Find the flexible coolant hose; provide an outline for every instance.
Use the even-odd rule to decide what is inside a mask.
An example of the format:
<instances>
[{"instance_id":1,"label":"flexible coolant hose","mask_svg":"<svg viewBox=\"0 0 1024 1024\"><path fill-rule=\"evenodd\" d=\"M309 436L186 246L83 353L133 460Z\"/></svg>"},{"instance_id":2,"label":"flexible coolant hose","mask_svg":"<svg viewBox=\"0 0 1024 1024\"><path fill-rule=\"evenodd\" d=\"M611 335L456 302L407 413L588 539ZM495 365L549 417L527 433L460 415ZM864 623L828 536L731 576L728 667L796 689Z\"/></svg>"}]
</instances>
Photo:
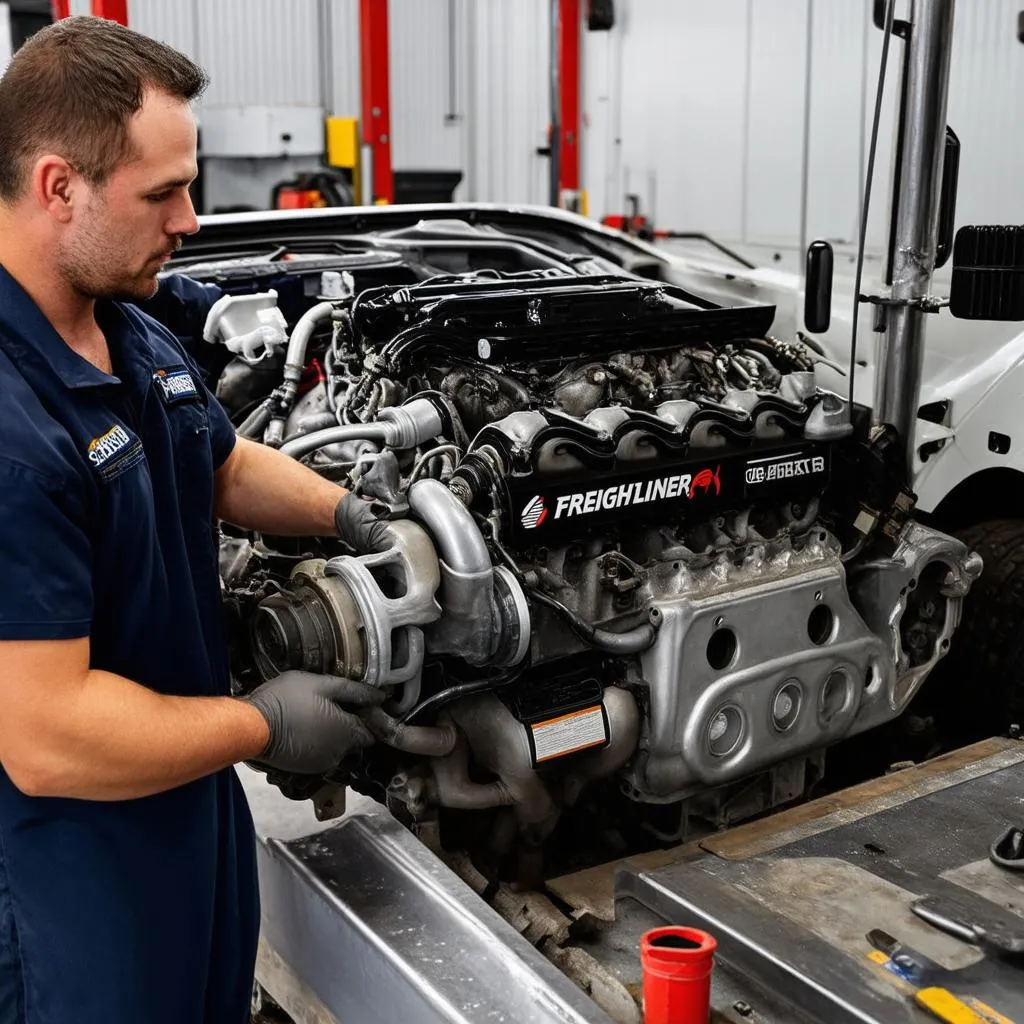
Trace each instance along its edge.
<instances>
[{"instance_id":1,"label":"flexible coolant hose","mask_svg":"<svg viewBox=\"0 0 1024 1024\"><path fill-rule=\"evenodd\" d=\"M327 301L319 303L304 313L297 323L289 340L286 356L284 376L286 381L291 380L299 382L305 365L306 351L309 341L320 322L331 317L335 308L333 302Z\"/></svg>"},{"instance_id":2,"label":"flexible coolant hose","mask_svg":"<svg viewBox=\"0 0 1024 1024\"><path fill-rule=\"evenodd\" d=\"M429 399L417 398L400 407L390 407L381 411L377 421L365 424L350 424L331 427L294 438L281 446L280 450L287 455L297 458L326 445L353 440L367 440L398 448L412 448L438 436L443 431L443 424L437 408Z\"/></svg>"},{"instance_id":3,"label":"flexible coolant hose","mask_svg":"<svg viewBox=\"0 0 1024 1024\"><path fill-rule=\"evenodd\" d=\"M450 753L454 747L457 739L457 732L453 724L440 724L436 726L417 726L402 724L388 714L380 707L375 707L362 715L365 725L377 739L386 744L404 752L420 756L443 757Z\"/></svg>"},{"instance_id":4,"label":"flexible coolant hose","mask_svg":"<svg viewBox=\"0 0 1024 1024\"><path fill-rule=\"evenodd\" d=\"M282 445L280 451L297 459L310 452L330 444L356 440L364 440L382 443L386 441L388 433L388 424L379 422L364 424L352 424L330 427L293 438Z\"/></svg>"},{"instance_id":5,"label":"flexible coolant hose","mask_svg":"<svg viewBox=\"0 0 1024 1024\"><path fill-rule=\"evenodd\" d=\"M658 632L652 624L645 623L619 633L597 627L587 622L562 603L538 590L530 588L527 592L528 597L551 608L561 615L573 632L588 644L604 652L621 656L641 653L649 649L654 643Z\"/></svg>"}]
</instances>

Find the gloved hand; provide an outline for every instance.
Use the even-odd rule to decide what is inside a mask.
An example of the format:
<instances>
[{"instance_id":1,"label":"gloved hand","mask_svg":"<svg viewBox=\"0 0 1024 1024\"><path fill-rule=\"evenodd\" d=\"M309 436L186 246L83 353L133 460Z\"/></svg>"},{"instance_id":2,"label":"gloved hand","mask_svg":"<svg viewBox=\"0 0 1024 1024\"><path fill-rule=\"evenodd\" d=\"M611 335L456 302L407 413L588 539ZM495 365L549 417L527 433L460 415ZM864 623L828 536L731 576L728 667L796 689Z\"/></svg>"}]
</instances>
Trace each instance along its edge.
<instances>
[{"instance_id":1,"label":"gloved hand","mask_svg":"<svg viewBox=\"0 0 1024 1024\"><path fill-rule=\"evenodd\" d=\"M343 704L358 708L370 707L381 703L385 696L383 692L358 681L295 670L290 670L266 682L241 698L256 707L267 721L270 737L266 748L256 760L267 767L303 774L316 774L332 770L351 752L370 746L376 741L359 717L344 708Z\"/></svg>"},{"instance_id":2,"label":"gloved hand","mask_svg":"<svg viewBox=\"0 0 1024 1024\"><path fill-rule=\"evenodd\" d=\"M379 518L373 511L371 504L351 492L347 492L337 505L334 514L334 521L338 535L360 553L365 554L385 551L389 547L387 522Z\"/></svg>"}]
</instances>

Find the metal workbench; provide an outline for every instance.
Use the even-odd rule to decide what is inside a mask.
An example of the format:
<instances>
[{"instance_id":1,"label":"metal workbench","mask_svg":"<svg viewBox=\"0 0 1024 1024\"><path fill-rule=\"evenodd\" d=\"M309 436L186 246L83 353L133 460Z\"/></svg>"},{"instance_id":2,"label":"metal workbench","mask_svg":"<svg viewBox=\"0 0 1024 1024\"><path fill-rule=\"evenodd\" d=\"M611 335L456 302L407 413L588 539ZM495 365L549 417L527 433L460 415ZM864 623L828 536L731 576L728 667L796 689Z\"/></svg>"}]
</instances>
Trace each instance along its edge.
<instances>
[{"instance_id":1,"label":"metal workbench","mask_svg":"<svg viewBox=\"0 0 1024 1024\"><path fill-rule=\"evenodd\" d=\"M1024 1022L1024 971L940 932L912 915L908 906L917 895L959 895L1024 917L1024 875L1003 871L987 861L987 845L1002 827L1024 818L1024 743L996 739L673 851L627 859L551 883L560 900L607 919L599 934L583 948L635 996L639 990L638 940L643 931L664 922L704 926L719 939L713 990L714 1020L738 1024L801 1021L917 1024L931 1019L914 1007L908 983L888 966L872 961L866 933L879 927L947 969L945 988L978 998L1017 1022ZM259 849L264 928L257 976L263 986L298 1024L426 1022L607 1022L613 1019L465 883L382 810L373 807L313 836L287 841L263 838Z\"/></svg>"}]
</instances>

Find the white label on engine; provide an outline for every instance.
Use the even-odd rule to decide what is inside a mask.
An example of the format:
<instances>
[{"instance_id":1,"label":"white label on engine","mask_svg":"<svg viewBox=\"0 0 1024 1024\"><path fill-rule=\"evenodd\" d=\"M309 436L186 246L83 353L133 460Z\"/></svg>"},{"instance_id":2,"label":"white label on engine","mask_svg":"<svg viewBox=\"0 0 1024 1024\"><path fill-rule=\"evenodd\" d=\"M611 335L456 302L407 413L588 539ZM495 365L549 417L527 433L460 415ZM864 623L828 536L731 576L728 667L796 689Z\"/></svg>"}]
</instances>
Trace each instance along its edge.
<instances>
[{"instance_id":1,"label":"white label on engine","mask_svg":"<svg viewBox=\"0 0 1024 1024\"><path fill-rule=\"evenodd\" d=\"M823 456L805 457L796 457L789 454L749 461L746 470L746 484L759 484L801 476L819 474L825 471L825 460Z\"/></svg>"},{"instance_id":2,"label":"white label on engine","mask_svg":"<svg viewBox=\"0 0 1024 1024\"><path fill-rule=\"evenodd\" d=\"M583 710L531 725L535 751L536 763L605 743L608 739L602 707L598 705Z\"/></svg>"}]
</instances>

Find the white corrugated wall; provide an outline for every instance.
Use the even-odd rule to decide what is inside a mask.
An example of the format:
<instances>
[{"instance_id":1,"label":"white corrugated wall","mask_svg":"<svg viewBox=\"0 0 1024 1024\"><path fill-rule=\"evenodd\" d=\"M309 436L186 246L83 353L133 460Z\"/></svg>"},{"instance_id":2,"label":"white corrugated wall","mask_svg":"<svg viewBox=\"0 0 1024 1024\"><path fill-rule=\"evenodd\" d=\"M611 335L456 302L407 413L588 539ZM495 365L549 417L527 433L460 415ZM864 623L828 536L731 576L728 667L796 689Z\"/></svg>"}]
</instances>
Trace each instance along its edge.
<instances>
[{"instance_id":1,"label":"white corrugated wall","mask_svg":"<svg viewBox=\"0 0 1024 1024\"><path fill-rule=\"evenodd\" d=\"M614 30L584 35L582 169L593 215L624 211L626 193L634 193L662 227L710 232L729 240L777 250L793 260L803 234L851 244L856 237L860 187L882 35L870 25L870 0L617 0ZM458 196L476 200L545 202L548 160L536 151L548 142L548 0L390 0L393 162L397 169L461 169L465 177ZM323 104L331 112L355 117L359 112L358 0L129 0L130 24L196 57L212 74L206 104ZM948 115L964 144L958 223L1024 221L1013 175L1024 157L1024 52L1014 36L1019 0L959 0ZM873 199L870 238L877 248L884 237L899 45L894 43L887 104L879 144L879 184ZM810 120L805 174L805 116Z\"/></svg>"},{"instance_id":2,"label":"white corrugated wall","mask_svg":"<svg viewBox=\"0 0 1024 1024\"><path fill-rule=\"evenodd\" d=\"M392 158L395 169L463 171L458 198L502 201L545 201L547 160L535 151L546 143L548 45L546 0L390 0ZM129 0L130 26L175 46L201 63L212 78L203 106L323 104L328 112L350 117L359 115L359 57L358 0ZM240 164L217 161L213 174L240 188L247 177L265 177L266 168L250 161Z\"/></svg>"},{"instance_id":3,"label":"white corrugated wall","mask_svg":"<svg viewBox=\"0 0 1024 1024\"><path fill-rule=\"evenodd\" d=\"M872 0L618 0L616 29L605 39L587 39L585 97L589 126L584 133L585 184L591 189L593 214L623 211L625 193L636 192L660 226L682 230L701 230L796 258L805 219L805 238L824 237L842 245L856 241L862 179L883 35L870 24ZM1014 0L960 0L957 6L948 118L963 143L957 223L1018 223L1024 219L1014 173L1024 159L1024 52L1015 35L1019 3ZM877 251L885 240L895 104L901 43L893 43L879 141L876 188L872 200L869 241Z\"/></svg>"},{"instance_id":4,"label":"white corrugated wall","mask_svg":"<svg viewBox=\"0 0 1024 1024\"><path fill-rule=\"evenodd\" d=\"M960 137L963 149L960 172L961 187L957 223L991 224L995 223L1024 224L1024 198L1016 176L1024 164L1024 48L1016 39L1017 14L1022 5L1011 0L961 0L957 10L948 118Z\"/></svg>"},{"instance_id":5,"label":"white corrugated wall","mask_svg":"<svg viewBox=\"0 0 1024 1024\"><path fill-rule=\"evenodd\" d=\"M329 42L326 52L321 50L322 57L328 61L327 75L331 82L330 107L329 113L344 117L360 117L360 73L358 20L359 0L326 0L326 15L328 22L327 38Z\"/></svg>"},{"instance_id":6,"label":"white corrugated wall","mask_svg":"<svg viewBox=\"0 0 1024 1024\"><path fill-rule=\"evenodd\" d=\"M545 202L547 195L548 160L536 151L547 144L549 41L547 0L473 0L470 11L469 68L472 84L470 99L470 196L483 200L518 202Z\"/></svg>"},{"instance_id":7,"label":"white corrugated wall","mask_svg":"<svg viewBox=\"0 0 1024 1024\"><path fill-rule=\"evenodd\" d=\"M462 137L465 119L464 4L451 0L392 0L389 5L392 160L395 168L454 169L463 165Z\"/></svg>"},{"instance_id":8,"label":"white corrugated wall","mask_svg":"<svg viewBox=\"0 0 1024 1024\"><path fill-rule=\"evenodd\" d=\"M204 101L207 105L317 105L321 103L320 82L318 0L129 0L129 26L177 47L203 65L212 79Z\"/></svg>"}]
</instances>

